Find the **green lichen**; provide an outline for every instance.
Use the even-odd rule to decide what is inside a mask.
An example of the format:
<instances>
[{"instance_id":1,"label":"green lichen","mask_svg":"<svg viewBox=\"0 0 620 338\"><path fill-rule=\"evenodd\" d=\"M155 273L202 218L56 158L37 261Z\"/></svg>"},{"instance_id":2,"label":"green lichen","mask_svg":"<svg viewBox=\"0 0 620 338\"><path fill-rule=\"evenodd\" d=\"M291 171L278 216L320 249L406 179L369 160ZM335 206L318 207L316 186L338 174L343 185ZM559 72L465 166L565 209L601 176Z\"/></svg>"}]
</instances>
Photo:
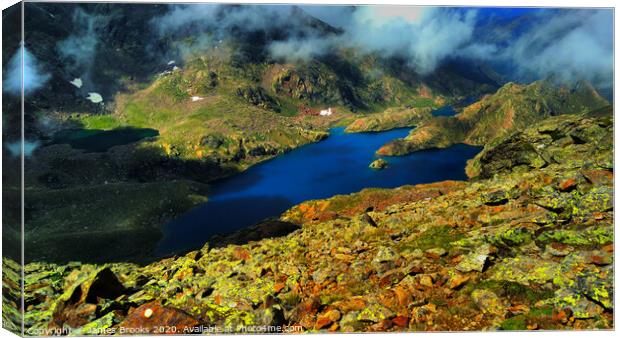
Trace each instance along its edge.
<instances>
[{"instance_id":1,"label":"green lichen","mask_svg":"<svg viewBox=\"0 0 620 338\"><path fill-rule=\"evenodd\" d=\"M391 318L393 315L392 311L378 304L371 304L365 308L358 314L356 318L358 321L369 322L378 322L385 319Z\"/></svg>"},{"instance_id":2,"label":"green lichen","mask_svg":"<svg viewBox=\"0 0 620 338\"><path fill-rule=\"evenodd\" d=\"M489 242L495 245L510 246L523 245L531 242L533 237L533 233L530 229L521 227L516 227L510 226L507 228L498 228L497 234L489 238Z\"/></svg>"},{"instance_id":3,"label":"green lichen","mask_svg":"<svg viewBox=\"0 0 620 338\"><path fill-rule=\"evenodd\" d=\"M495 280L516 282L517 283L525 285L536 284L544 284L554 279L560 272L558 265L551 261L546 261L534 258L524 257L515 257L513 258L507 258L496 264L492 269L493 272L490 278Z\"/></svg>"},{"instance_id":4,"label":"green lichen","mask_svg":"<svg viewBox=\"0 0 620 338\"><path fill-rule=\"evenodd\" d=\"M584 230L573 230L563 229L547 231L540 235L537 239L542 242L547 243L553 241L571 245L595 245L593 244L602 245L613 242L613 227L605 226L594 226L596 227L591 227Z\"/></svg>"}]
</instances>

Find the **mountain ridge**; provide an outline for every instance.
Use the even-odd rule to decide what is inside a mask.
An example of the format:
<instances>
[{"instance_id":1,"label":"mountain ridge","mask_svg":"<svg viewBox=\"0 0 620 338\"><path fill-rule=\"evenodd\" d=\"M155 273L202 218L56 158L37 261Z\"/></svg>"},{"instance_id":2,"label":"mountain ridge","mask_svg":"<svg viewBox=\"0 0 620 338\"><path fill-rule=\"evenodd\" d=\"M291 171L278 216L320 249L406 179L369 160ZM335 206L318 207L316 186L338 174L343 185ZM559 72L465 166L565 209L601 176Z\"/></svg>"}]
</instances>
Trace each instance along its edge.
<instances>
[{"instance_id":1,"label":"mountain ridge","mask_svg":"<svg viewBox=\"0 0 620 338\"><path fill-rule=\"evenodd\" d=\"M403 155L420 150L436 148L443 148L458 143L463 143L473 145L483 145L511 131L523 129L532 123L551 116L562 114L585 114L593 110L599 109L609 105L607 101L599 95L591 85L583 82L577 83L571 90L565 86L557 86L550 82L540 80L527 85L508 83L501 87L496 93L485 96L478 101L466 107L459 113L452 117L436 117L423 123L416 128L405 138L393 141L378 149L377 154L390 156Z\"/></svg>"}]
</instances>

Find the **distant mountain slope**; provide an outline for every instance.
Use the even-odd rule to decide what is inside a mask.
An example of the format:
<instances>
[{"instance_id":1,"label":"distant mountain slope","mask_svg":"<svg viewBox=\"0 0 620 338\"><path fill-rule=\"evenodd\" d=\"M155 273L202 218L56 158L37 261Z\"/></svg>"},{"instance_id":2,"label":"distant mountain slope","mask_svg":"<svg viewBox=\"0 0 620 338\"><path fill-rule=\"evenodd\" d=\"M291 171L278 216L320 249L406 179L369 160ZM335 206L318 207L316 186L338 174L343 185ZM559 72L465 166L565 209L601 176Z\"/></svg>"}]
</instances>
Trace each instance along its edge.
<instances>
[{"instance_id":1,"label":"distant mountain slope","mask_svg":"<svg viewBox=\"0 0 620 338\"><path fill-rule=\"evenodd\" d=\"M156 75L152 81L141 85L137 89L116 95L112 111L101 114L84 114L68 116L67 121L77 123L87 129L106 129L124 127L151 128L158 130L160 134L156 143L165 150L167 156L199 161L207 159L222 163L239 164L243 167L306 143L321 139L328 126L361 113L363 118L375 119L374 112L387 110L379 119L395 120L387 125L395 127L407 125L429 116L430 109L472 93L481 93L494 88L490 83L480 84L444 69L434 83L445 81L449 78L469 89L465 91L445 86L436 90L429 86L424 79L409 71L396 60L385 60L372 55L358 55L353 50L342 50L335 54L308 61L294 63L262 62L239 62L235 57L239 47L235 41L222 41L214 49L195 55ZM391 107L406 107L418 109L412 117L393 115ZM318 116L319 110L334 108L334 116ZM400 73L394 71L402 66Z\"/></svg>"},{"instance_id":2,"label":"distant mountain slope","mask_svg":"<svg viewBox=\"0 0 620 338\"><path fill-rule=\"evenodd\" d=\"M168 156L197 160L209 157L217 162L242 162L243 166L317 139L314 133L354 114L369 114L397 107L436 107L450 101L491 92L498 87L498 78L489 67L461 60L446 62L430 74L420 75L403 57L394 56L386 57L349 48L337 48L308 60L276 58L268 52L273 41L286 41L292 37L308 35L322 37L341 34L339 30L295 7L289 9L287 20L295 23L294 28L276 24L253 29L234 25L197 30L190 23L171 32L159 33L154 22L171 11L164 6L90 4L60 5L28 3L26 46L49 77L48 84L26 98L27 139L51 139L56 132L65 128L110 129L125 127L153 128L159 131L158 146L165 148ZM237 6L218 6L216 17L233 15L241 8ZM334 117L321 119L307 117L331 106L336 112ZM93 103L86 98L92 92L101 94L103 103ZM82 87L70 83L77 78L83 82ZM390 124L396 126L410 123L398 121Z\"/></svg>"},{"instance_id":3,"label":"distant mountain slope","mask_svg":"<svg viewBox=\"0 0 620 338\"><path fill-rule=\"evenodd\" d=\"M284 93L314 102L341 103L356 110L377 111L376 104L385 106L399 100L406 100L408 96L427 94L447 96L464 96L492 91L497 84L490 70L481 65L467 65L472 71L464 71L462 65L447 63L429 75L421 76L405 60L396 57L386 58L350 50L336 50L309 61L276 59L268 52L271 43L309 34L318 37L341 34L341 31L293 6L286 14L295 25L289 27L276 24L254 29L233 25L225 27L225 32L207 30L197 31L188 23L183 29L165 33L158 32L155 22L171 10L166 5L114 4L64 4L28 3L25 26L26 33L26 47L50 77L46 87L38 91L28 99L31 110L52 110L91 113L98 110L85 98L88 91L101 93L106 103L110 103L117 92L131 92L135 87L150 82L173 59L181 66L187 59L218 49L220 42L228 45L230 53L227 57L231 68L238 68L237 77L249 75L245 71L252 67L277 68L269 74L284 82L289 80L290 92L286 93L287 88L278 88ZM234 15L240 6L218 6L218 16ZM82 77L84 87L75 88L69 81ZM15 51L7 50L7 56Z\"/></svg>"},{"instance_id":4,"label":"distant mountain slope","mask_svg":"<svg viewBox=\"0 0 620 338\"><path fill-rule=\"evenodd\" d=\"M504 135L510 131L523 129L535 122L551 116L563 114L582 114L610 105L591 85L581 82L571 88L563 86L556 86L547 81L537 81L527 85L512 83L506 84L494 94L485 96L479 101L464 108L462 112L453 117L437 117L429 120L418 127L403 139L394 140L380 148L377 153L381 155L401 155L425 149L446 147L458 143L463 143L475 145L483 145L497 137Z\"/></svg>"},{"instance_id":5,"label":"distant mountain slope","mask_svg":"<svg viewBox=\"0 0 620 338\"><path fill-rule=\"evenodd\" d=\"M379 114L374 114L356 119L347 126L345 130L347 132L375 132L397 128L412 127L431 118L432 116L432 108L428 107L419 108L405 107L400 109L396 108L390 108Z\"/></svg>"}]
</instances>

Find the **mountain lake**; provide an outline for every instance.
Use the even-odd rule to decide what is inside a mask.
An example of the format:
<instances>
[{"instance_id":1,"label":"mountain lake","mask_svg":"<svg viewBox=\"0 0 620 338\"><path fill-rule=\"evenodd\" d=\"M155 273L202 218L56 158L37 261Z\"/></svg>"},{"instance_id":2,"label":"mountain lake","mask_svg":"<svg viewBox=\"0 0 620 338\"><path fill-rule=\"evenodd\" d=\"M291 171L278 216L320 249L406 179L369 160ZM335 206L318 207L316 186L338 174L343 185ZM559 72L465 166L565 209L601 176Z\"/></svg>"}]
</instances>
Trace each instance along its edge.
<instances>
[{"instance_id":1,"label":"mountain lake","mask_svg":"<svg viewBox=\"0 0 620 338\"><path fill-rule=\"evenodd\" d=\"M391 188L407 185L448 180L466 180L465 170L466 160L474 157L482 148L460 144L444 149L426 150L405 156L383 157L390 165L382 170L369 169L368 165L377 158L375 151L390 140L405 137L411 129L405 128L373 133L345 133L343 127L331 129L330 136L325 140L301 147L254 166L239 174L214 182L208 201L181 215L164 226L164 237L159 243L156 254L163 255L200 247L214 235L231 233L270 217L278 217L282 212L299 203L307 200L327 198L339 194L348 194L372 187Z\"/></svg>"}]
</instances>

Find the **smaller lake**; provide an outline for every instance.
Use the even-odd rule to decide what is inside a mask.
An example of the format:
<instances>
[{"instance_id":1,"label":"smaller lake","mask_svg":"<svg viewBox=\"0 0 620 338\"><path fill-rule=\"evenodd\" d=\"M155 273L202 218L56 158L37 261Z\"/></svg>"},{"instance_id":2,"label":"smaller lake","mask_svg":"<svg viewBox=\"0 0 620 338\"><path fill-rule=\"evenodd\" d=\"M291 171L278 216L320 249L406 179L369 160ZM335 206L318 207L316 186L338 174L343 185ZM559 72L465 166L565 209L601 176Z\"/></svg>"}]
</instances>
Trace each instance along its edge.
<instances>
[{"instance_id":1,"label":"smaller lake","mask_svg":"<svg viewBox=\"0 0 620 338\"><path fill-rule=\"evenodd\" d=\"M434 116L453 116L457 114L458 113L454 108L452 105L448 105L441 107L432 111L431 114ZM464 107L469 105L477 101L478 100L474 97L470 97L462 100L456 104L460 107Z\"/></svg>"},{"instance_id":2,"label":"smaller lake","mask_svg":"<svg viewBox=\"0 0 620 338\"><path fill-rule=\"evenodd\" d=\"M433 116L453 116L457 114L457 113L451 105L447 105L432 111L433 112L431 112Z\"/></svg>"},{"instance_id":3,"label":"smaller lake","mask_svg":"<svg viewBox=\"0 0 620 338\"><path fill-rule=\"evenodd\" d=\"M133 143L146 138L158 136L159 132L157 130L148 128L117 128L119 129L105 130L77 129L70 129L61 131L55 134L53 138L53 143L68 143L71 147L89 152L105 152L111 147Z\"/></svg>"},{"instance_id":4,"label":"smaller lake","mask_svg":"<svg viewBox=\"0 0 620 338\"><path fill-rule=\"evenodd\" d=\"M410 129L399 129L376 133L344 133L344 128L334 128L326 140L304 146L252 167L244 172L214 183L209 201L191 210L164 226L164 237L157 248L157 254L164 255L201 246L215 234L232 232L256 223L268 217L276 217L294 205L307 200L325 198L340 194L347 194L371 187L392 188L409 184L427 183L451 179L456 180L467 179L464 170L467 160L475 156L482 148L465 145L457 145L444 149L428 150L401 157L384 157L390 163L388 168L378 171L368 168L369 164L378 157L373 153L388 141L406 136Z\"/></svg>"}]
</instances>

